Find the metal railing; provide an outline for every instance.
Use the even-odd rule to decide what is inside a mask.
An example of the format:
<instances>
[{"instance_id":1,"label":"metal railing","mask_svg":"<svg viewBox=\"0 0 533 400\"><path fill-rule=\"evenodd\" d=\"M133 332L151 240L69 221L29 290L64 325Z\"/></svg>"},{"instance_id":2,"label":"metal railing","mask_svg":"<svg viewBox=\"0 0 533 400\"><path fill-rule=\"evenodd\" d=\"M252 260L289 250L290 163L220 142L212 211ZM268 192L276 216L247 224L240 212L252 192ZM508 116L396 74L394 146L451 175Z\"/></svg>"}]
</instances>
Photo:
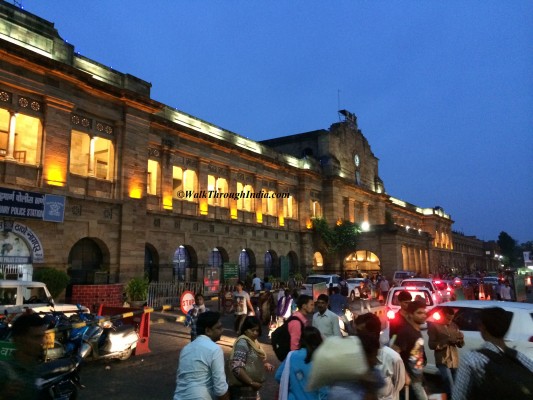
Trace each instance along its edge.
<instances>
[{"instance_id":1,"label":"metal railing","mask_svg":"<svg viewBox=\"0 0 533 400\"><path fill-rule=\"evenodd\" d=\"M203 286L202 282L189 282L159 281L157 282L151 282L148 291L148 300L147 302L148 306L153 308L160 307L164 305L170 305L174 307L179 307L181 294L185 291L190 291L194 293L203 293Z\"/></svg>"}]
</instances>

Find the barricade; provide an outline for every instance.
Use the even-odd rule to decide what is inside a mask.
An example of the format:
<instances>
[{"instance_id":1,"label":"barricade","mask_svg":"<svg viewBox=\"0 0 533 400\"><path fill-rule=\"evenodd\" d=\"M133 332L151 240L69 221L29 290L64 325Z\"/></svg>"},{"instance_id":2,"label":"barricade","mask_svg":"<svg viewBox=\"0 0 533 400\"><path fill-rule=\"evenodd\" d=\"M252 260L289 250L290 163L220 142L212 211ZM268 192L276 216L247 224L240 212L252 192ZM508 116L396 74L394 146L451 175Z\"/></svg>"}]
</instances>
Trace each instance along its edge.
<instances>
[{"instance_id":1,"label":"barricade","mask_svg":"<svg viewBox=\"0 0 533 400\"><path fill-rule=\"evenodd\" d=\"M123 323L127 325L133 325L138 332L139 338L135 351L136 355L144 354L150 352L149 346L150 330L150 314L154 309L147 307L143 308L109 307L102 304L99 308L97 316L106 316L111 315L110 319L122 319Z\"/></svg>"}]
</instances>

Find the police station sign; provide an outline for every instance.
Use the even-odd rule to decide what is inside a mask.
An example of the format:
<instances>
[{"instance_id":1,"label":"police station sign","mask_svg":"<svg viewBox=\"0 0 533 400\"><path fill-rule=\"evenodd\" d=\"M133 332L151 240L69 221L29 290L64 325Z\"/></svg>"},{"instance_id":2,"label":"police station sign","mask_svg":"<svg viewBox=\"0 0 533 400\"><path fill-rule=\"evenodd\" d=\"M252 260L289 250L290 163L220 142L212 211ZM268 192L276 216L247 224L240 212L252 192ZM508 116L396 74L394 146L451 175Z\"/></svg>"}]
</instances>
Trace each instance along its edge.
<instances>
[{"instance_id":1,"label":"police station sign","mask_svg":"<svg viewBox=\"0 0 533 400\"><path fill-rule=\"evenodd\" d=\"M34 219L53 222L63 222L64 218L65 197L63 196L44 194L4 188L0 188L0 217L21 218Z\"/></svg>"}]
</instances>

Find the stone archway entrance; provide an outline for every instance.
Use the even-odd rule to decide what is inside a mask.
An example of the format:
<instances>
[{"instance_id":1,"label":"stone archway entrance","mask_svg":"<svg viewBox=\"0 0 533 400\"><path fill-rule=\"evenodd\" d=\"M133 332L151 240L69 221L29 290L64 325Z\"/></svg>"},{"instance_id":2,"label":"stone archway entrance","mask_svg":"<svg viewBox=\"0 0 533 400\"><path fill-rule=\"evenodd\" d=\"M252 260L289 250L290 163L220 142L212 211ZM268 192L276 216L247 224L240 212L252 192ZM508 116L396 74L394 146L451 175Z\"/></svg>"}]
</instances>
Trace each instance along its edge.
<instances>
[{"instance_id":1,"label":"stone archway entrance","mask_svg":"<svg viewBox=\"0 0 533 400\"><path fill-rule=\"evenodd\" d=\"M355 252L350 254L345 258L343 263L345 274L349 277L354 277L360 274L370 274L376 273L381 271L380 260L378 256L374 253L370 251L366 250L359 250Z\"/></svg>"}]
</instances>

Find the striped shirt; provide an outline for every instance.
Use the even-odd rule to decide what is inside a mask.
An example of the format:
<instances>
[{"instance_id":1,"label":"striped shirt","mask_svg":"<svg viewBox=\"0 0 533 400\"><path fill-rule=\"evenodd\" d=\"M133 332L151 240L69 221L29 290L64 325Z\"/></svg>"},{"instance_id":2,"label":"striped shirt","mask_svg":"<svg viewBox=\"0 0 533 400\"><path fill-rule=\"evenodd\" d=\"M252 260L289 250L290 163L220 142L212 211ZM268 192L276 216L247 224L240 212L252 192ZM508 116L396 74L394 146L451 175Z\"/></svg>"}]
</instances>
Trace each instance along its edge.
<instances>
[{"instance_id":1,"label":"striped shirt","mask_svg":"<svg viewBox=\"0 0 533 400\"><path fill-rule=\"evenodd\" d=\"M472 391L475 390L474 386L476 382L482 382L484 378L485 368L489 360L485 355L477 351L469 351L461 359L454 383L452 395L452 400L470 400ZM533 361L522 353L517 352L517 359L527 368L533 372ZM489 342L485 342L481 348L500 353L502 350L495 345Z\"/></svg>"}]
</instances>

